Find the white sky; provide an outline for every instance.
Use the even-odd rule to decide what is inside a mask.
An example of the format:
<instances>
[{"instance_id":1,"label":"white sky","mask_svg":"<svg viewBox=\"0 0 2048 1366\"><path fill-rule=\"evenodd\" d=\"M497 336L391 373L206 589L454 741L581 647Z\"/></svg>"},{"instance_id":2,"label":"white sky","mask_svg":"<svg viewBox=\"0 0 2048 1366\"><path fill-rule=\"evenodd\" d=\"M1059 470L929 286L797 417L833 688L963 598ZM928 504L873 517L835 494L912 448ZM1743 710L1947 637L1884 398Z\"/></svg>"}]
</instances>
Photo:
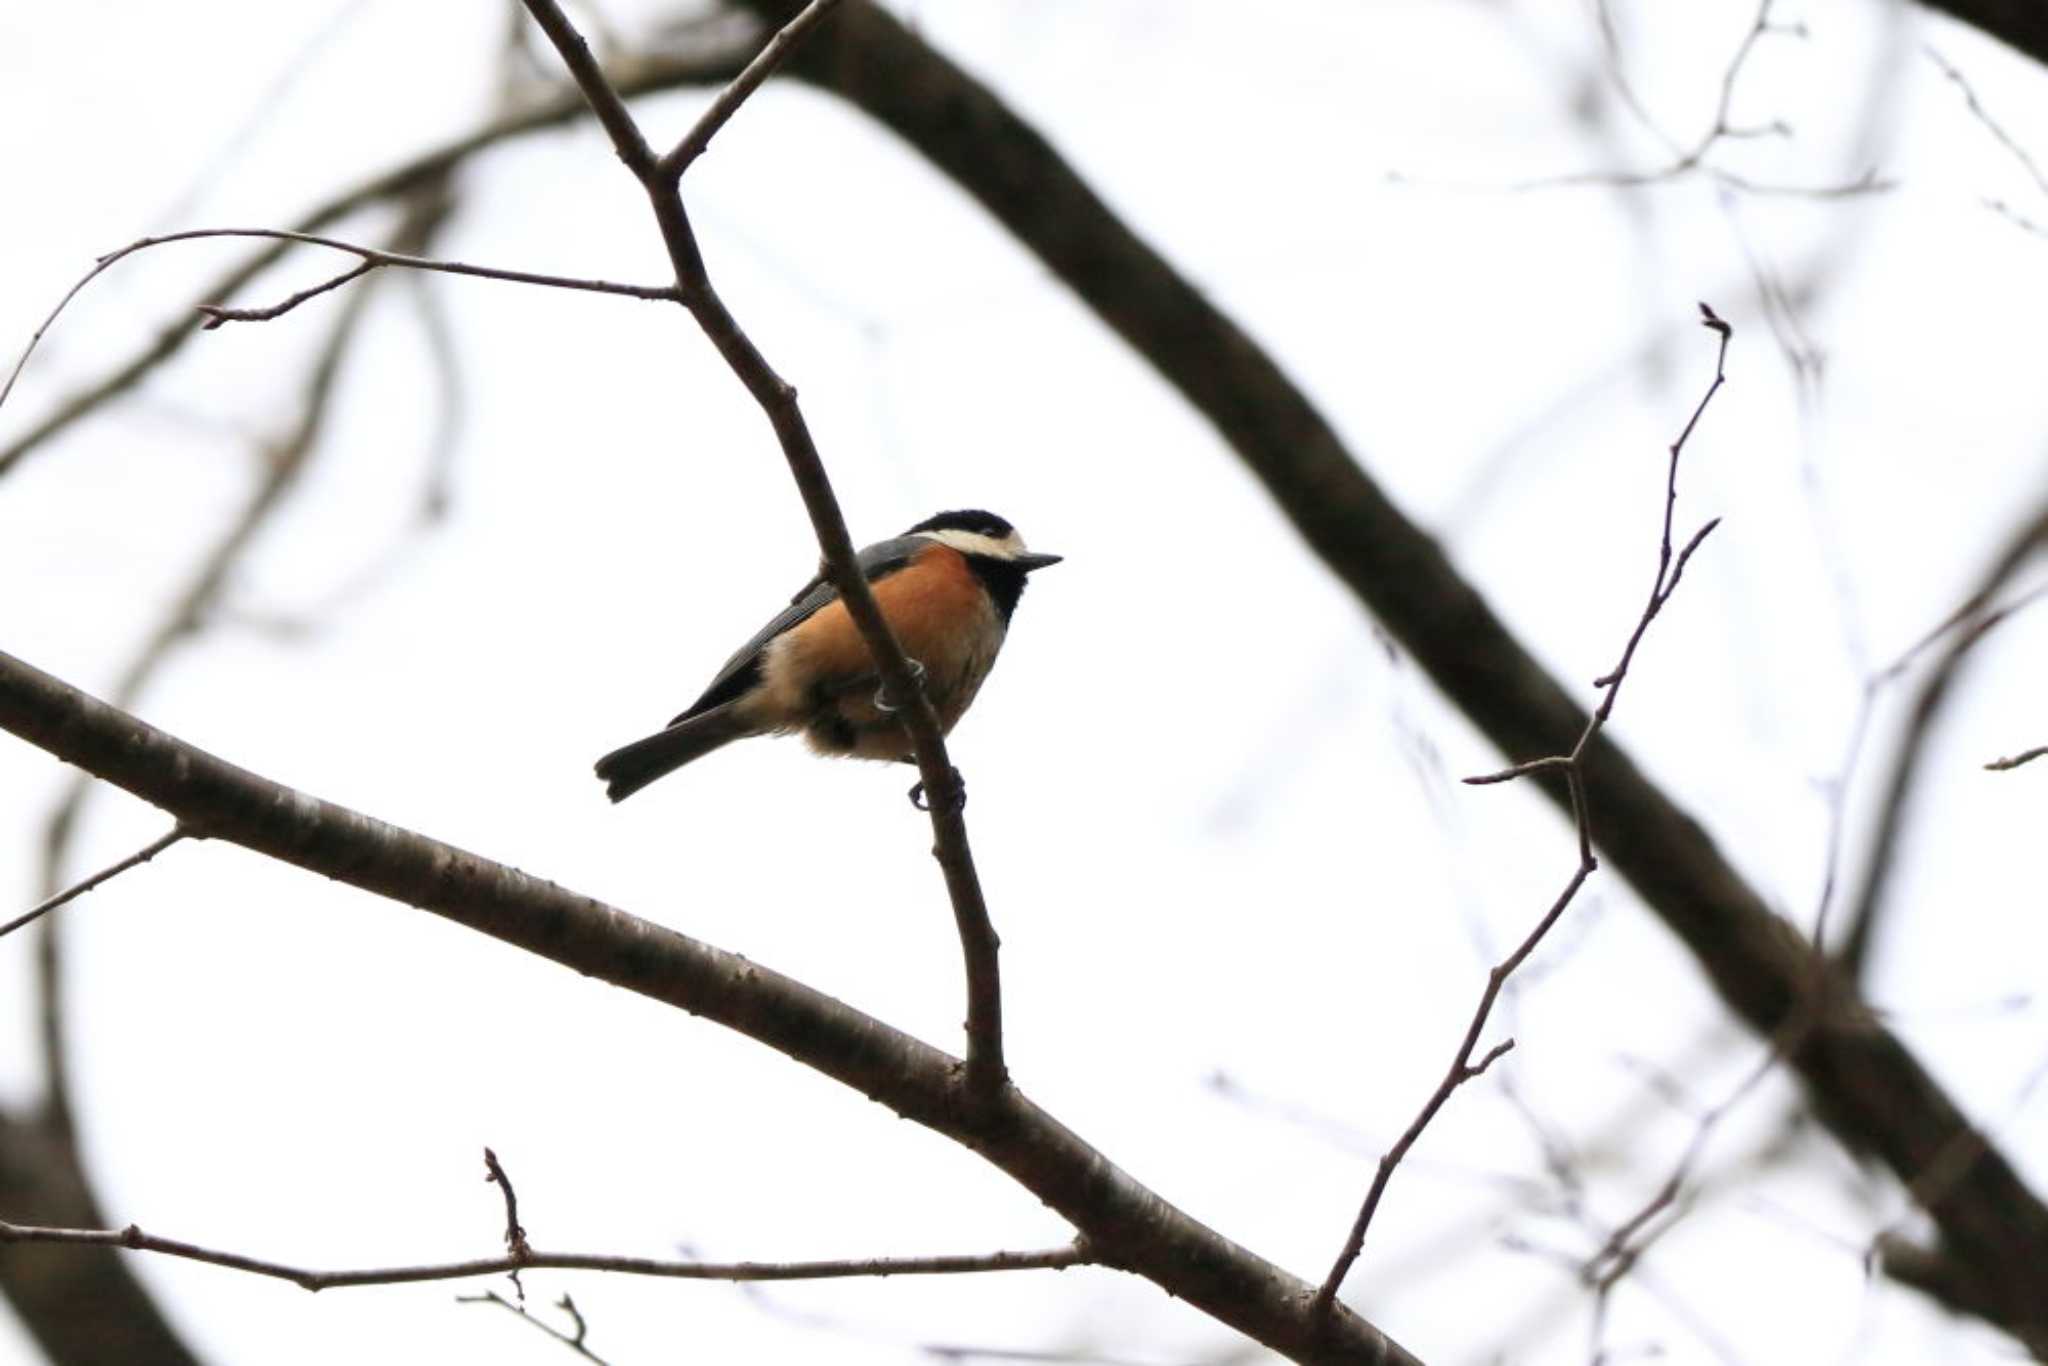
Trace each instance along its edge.
<instances>
[{"instance_id":1,"label":"white sky","mask_svg":"<svg viewBox=\"0 0 2048 1366\"><path fill-rule=\"evenodd\" d=\"M1700 177L1638 190L1507 187L1560 173L1650 169L1665 153L1604 86L1586 5L915 5L920 29L1034 120L1120 212L1270 349L1544 660L1581 688L1613 662L1652 572L1664 452L1712 369L1696 298L1737 325L1729 382L1686 455L1680 523L1726 518L1652 634L1618 709L1619 734L1780 907L1810 922L1858 680L1943 617L2042 487L2039 320L2048 244L1983 207L1993 197L2048 223L2045 198L1919 49L1933 43L2021 144L2048 154L2048 79L1976 35L1889 5L1787 7L1810 36L1766 38L1737 88L1736 123L1789 122L1796 135L1721 147L1717 162L1771 184L1840 185L1874 166L1897 190L1835 201L1724 193ZM888 137L822 95L771 85L690 174L691 203L720 290L802 399L858 539L880 539L942 506L989 505L1069 563L1034 581L999 670L955 739L976 853L1003 941L1009 1049L1019 1085L1143 1182L1290 1270L1321 1276L1386 1145L1442 1073L1493 957L1539 914L1573 865L1567 828L1531 794L1450 781L1499 763L1302 548L1212 432L979 212ZM466 405L451 518L384 579L296 635L260 627L325 605L413 516L438 408L435 375L408 292L386 285L312 471L233 579L226 620L176 656L139 708L150 721L264 774L507 861L786 971L945 1048L958 1048L960 953L904 772L739 745L613 810L587 772L594 756L663 722L810 571L816 548L767 425L678 312L630 302L435 279L460 346ZM540 1247L775 1260L1056 1244L1060 1222L979 1160L741 1038L230 846L184 846L64 911L88 1157L115 1220L320 1267L489 1254L501 1224L479 1149L500 1152ZM74 5L0 13L0 156L11 192L0 267L0 342L11 352L94 255L154 230L283 224L330 189L474 122L490 100L498 5ZM1544 1179L1539 1148L1500 1081L1581 1148L1590 1211L1618 1221L1663 1181L1694 1123L1755 1061L1663 928L1602 873L1495 1025L1518 1049L1451 1104L1396 1181L1348 1292L1371 1318L1429 1361L1584 1361L1590 1304L1544 1248L1584 1255L1589 1236L1501 1184ZM0 646L87 689L106 690L256 477L250 440L285 426L330 299L274 323L207 334L128 408L30 459L0 490ZM2048 632L2037 613L1994 636L1936 742L1874 990L1896 1028L2046 1190L2048 1104L2021 1091L2048 1051L2037 985L2048 936L2034 860L2048 766L1991 776L1979 764L2045 740L2038 684ZM2006 1345L1862 1275L1861 1248L1910 1209L1820 1140L1762 1177L1743 1166L1792 1099L1776 1080L1719 1130L1702 1170L1723 1185L1614 1298L1607 1343L1680 1361L1991 1361ZM730 1287L530 1273L537 1300L572 1292L609 1360L913 1362L920 1341L1088 1350L1148 1364L1217 1356L1233 1337L1140 1281L1088 1272L771 1288L772 1316ZM221 1362L569 1358L507 1314L451 1305L451 1285L323 1294L158 1260L139 1268L204 1354ZM583 126L511 145L470 168L444 256L658 283L659 241L598 132ZM0 442L135 345L240 248L197 244L144 254L99 281L47 342L0 418ZM1697 139L1753 7L1616 5L1633 84L1674 142ZM0 737L0 889L32 902L40 821L67 772ZM26 937L0 942L0 1099L37 1094ZM1827 364L1807 406L1759 308L1757 270L1816 287L1798 321ZM165 818L109 790L89 804L79 872L145 843ZM657 142L685 128L703 94L641 103ZM309 253L251 302L332 272ZM1856 810L1881 769L1894 706L1864 758ZM1205 1084L1219 1070L1273 1106L1246 1107ZM1644 1068L1677 1074L1688 1100L1657 1100ZM0 1315L0 1360L33 1351ZM195 178L263 110L193 201Z\"/></svg>"}]
</instances>

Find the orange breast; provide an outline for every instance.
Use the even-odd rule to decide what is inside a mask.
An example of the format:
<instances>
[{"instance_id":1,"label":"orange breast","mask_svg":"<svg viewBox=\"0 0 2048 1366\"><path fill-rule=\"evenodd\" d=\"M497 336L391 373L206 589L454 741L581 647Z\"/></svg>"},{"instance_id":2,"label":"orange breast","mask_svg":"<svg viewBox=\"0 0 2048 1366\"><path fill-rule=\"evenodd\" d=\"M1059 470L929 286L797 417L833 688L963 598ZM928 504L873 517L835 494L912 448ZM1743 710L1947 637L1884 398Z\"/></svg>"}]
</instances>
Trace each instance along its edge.
<instances>
[{"instance_id":1,"label":"orange breast","mask_svg":"<svg viewBox=\"0 0 2048 1366\"><path fill-rule=\"evenodd\" d=\"M907 655L926 667L926 687L948 729L972 695L1001 641L1002 626L964 557L946 546L922 550L914 563L872 584L875 597ZM765 661L764 677L774 710L794 725L829 697L853 711L865 711L868 698L847 695L872 688L877 669L843 602L836 600L773 642ZM880 713L848 717L858 725L885 721Z\"/></svg>"}]
</instances>

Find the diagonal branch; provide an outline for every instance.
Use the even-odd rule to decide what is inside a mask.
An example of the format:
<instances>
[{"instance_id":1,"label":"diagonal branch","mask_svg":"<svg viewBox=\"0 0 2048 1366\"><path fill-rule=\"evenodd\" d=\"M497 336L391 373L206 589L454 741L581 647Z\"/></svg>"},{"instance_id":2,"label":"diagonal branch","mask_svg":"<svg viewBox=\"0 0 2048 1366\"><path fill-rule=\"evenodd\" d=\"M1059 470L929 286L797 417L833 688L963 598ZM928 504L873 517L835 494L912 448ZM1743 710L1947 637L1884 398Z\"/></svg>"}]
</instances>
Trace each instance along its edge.
<instances>
[{"instance_id":1,"label":"diagonal branch","mask_svg":"<svg viewBox=\"0 0 2048 1366\"><path fill-rule=\"evenodd\" d=\"M148 862L175 843L195 836L193 831L180 824L134 853L96 872L67 888L43 900L27 912L0 926L0 939L8 935L132 868Z\"/></svg>"},{"instance_id":2,"label":"diagonal branch","mask_svg":"<svg viewBox=\"0 0 2048 1366\"><path fill-rule=\"evenodd\" d=\"M1307 1314L1313 1287L1221 1236L1146 1188L1011 1086L976 1104L968 1104L957 1059L800 982L760 965L523 872L267 780L164 733L0 652L0 730L6 730L226 841L434 914L582 973L743 1033L977 1152L1069 1221L1102 1264L1134 1272L1277 1352L1302 1361L1407 1364L1416 1360L1374 1326L1341 1306L1318 1324Z\"/></svg>"},{"instance_id":3,"label":"diagonal branch","mask_svg":"<svg viewBox=\"0 0 2048 1366\"><path fill-rule=\"evenodd\" d=\"M744 101L785 61L792 51L832 9L839 0L810 0L809 4L778 32L736 78L726 86L680 142L659 160L659 173L671 180L678 179L703 152Z\"/></svg>"},{"instance_id":4,"label":"diagonal branch","mask_svg":"<svg viewBox=\"0 0 2048 1366\"><path fill-rule=\"evenodd\" d=\"M1921 0L1925 7L1975 27L2044 65L2048 65L2048 9L2029 0Z\"/></svg>"},{"instance_id":5,"label":"diagonal branch","mask_svg":"<svg viewBox=\"0 0 2048 1366\"><path fill-rule=\"evenodd\" d=\"M616 154L643 186L667 249L682 302L772 425L808 512L827 572L876 662L886 695L896 700L918 764L935 838L934 856L941 866L962 946L967 989L967 1101L989 1101L1008 1083L1002 1043L999 946L966 837L964 782L950 761L937 716L858 567L854 544L796 395L740 327L715 291L680 193L678 169L657 158L583 39L553 0L526 0L526 7L557 49L612 141ZM784 23L781 37L802 33L817 22L817 14L808 8Z\"/></svg>"},{"instance_id":6,"label":"diagonal branch","mask_svg":"<svg viewBox=\"0 0 2048 1366\"><path fill-rule=\"evenodd\" d=\"M1510 1037L1473 1062L1478 1043L1506 983L1537 950L1599 865L1594 853L1590 805L1581 766L1586 747L1605 726L1648 628L1675 592L1688 560L1720 521L1714 518L1703 525L1674 557L1672 537L1677 498L1677 474L1682 453L1710 403L1726 382L1725 364L1733 329L1701 302L1702 323L1719 336L1715 374L1677 438L1670 445L1657 571L1645 604L1614 668L1594 682L1605 694L1569 753L1523 763L1504 771L1465 780L1470 785L1487 785L1560 768L1567 778L1578 850L1578 864L1553 902L1510 954L1493 966L1456 1053L1439 1084L1392 1147L1383 1154L1345 1243L1317 1292L1317 1310L1326 1312L1361 1252L1366 1235L1394 1171L1456 1090L1478 1077L1515 1046Z\"/></svg>"},{"instance_id":7,"label":"diagonal branch","mask_svg":"<svg viewBox=\"0 0 2048 1366\"><path fill-rule=\"evenodd\" d=\"M789 63L789 73L837 94L904 138L987 209L1219 430L1315 553L1417 660L1453 703L1508 757L1557 754L1584 730L1587 713L1532 657L1429 535L1396 508L1318 410L1251 339L1111 212L1049 144L990 91L876 4L850 0ZM1812 948L1731 865L1698 821L1651 781L1604 732L1585 751L1587 783L1604 794L1600 852L1687 947L1733 1014L1761 1036L1773 1038L1812 991ZM1817 1102L1816 1115L1853 1150L1874 1152L1902 1183L1910 1184L1971 1122L1901 1041L1847 993L1831 994L1788 1058ZM1986 1145L1928 1208L1951 1250L2019 1317L2048 1315L2048 1209L1996 1148ZM1567 812L1571 797L1561 771L1535 775L1546 796ZM748 0L752 9L779 23L794 9L786 0Z\"/></svg>"},{"instance_id":8,"label":"diagonal branch","mask_svg":"<svg viewBox=\"0 0 2048 1366\"><path fill-rule=\"evenodd\" d=\"M1940 637L1948 637L1939 658L1917 686L1893 753L1856 898L1834 958L1849 982L1864 980L1890 895L1892 870L1908 838L1907 826L1929 746L1941 717L1965 676L1980 641L2010 615L2014 605L1994 607L1994 601L2022 570L2048 549L2048 504L2042 504L2009 534L1961 605L1938 627L1866 683L1866 710L1876 689L1895 681Z\"/></svg>"}]
</instances>

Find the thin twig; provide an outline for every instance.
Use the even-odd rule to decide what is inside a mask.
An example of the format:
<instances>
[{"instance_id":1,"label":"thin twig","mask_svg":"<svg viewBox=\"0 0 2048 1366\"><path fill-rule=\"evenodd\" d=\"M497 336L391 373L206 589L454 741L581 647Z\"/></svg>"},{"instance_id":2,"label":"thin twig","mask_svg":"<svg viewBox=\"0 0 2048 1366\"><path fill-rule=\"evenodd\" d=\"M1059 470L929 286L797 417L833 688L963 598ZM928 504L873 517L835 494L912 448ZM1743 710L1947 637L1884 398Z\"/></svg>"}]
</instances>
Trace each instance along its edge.
<instances>
[{"instance_id":1,"label":"thin twig","mask_svg":"<svg viewBox=\"0 0 2048 1366\"><path fill-rule=\"evenodd\" d=\"M218 238L263 239L320 246L358 256L362 264L314 287L302 290L271 307L243 309L202 302L197 309L206 318L202 328L213 329L228 321L266 321L283 315L304 303L379 268L392 267L649 300L673 301L676 296L673 286L645 286L496 267L392 252L313 233L271 228L205 228L144 237L97 258L93 267L74 283L34 333L0 389L0 406L4 403L40 341L83 289L109 268L137 252L171 243Z\"/></svg>"},{"instance_id":2,"label":"thin twig","mask_svg":"<svg viewBox=\"0 0 2048 1366\"><path fill-rule=\"evenodd\" d=\"M167 611L118 678L111 695L116 706L131 708L179 643L191 638L207 621L241 559L308 467L327 427L345 357L366 313L373 285L347 295L305 377L297 418L288 431L263 445L260 474L238 515L220 531ZM67 1121L70 1091L65 1041L59 921L46 923L38 947L37 973L42 1001L40 1014L47 1089L46 1112L58 1123ZM391 247L415 253L427 245L447 218L450 206L442 180L425 180L414 186L388 239ZM46 822L42 858L45 890L53 888L62 875L91 779L82 773L71 783Z\"/></svg>"},{"instance_id":3,"label":"thin twig","mask_svg":"<svg viewBox=\"0 0 2048 1366\"><path fill-rule=\"evenodd\" d=\"M552 1326L529 1311L522 1299L516 1303L504 1298L494 1291L487 1291L479 1295L458 1295L455 1302L462 1304L494 1304L511 1312L585 1359L600 1366L608 1366L606 1359L597 1355L586 1344L588 1325L566 1292L556 1304L570 1317L573 1331L566 1333Z\"/></svg>"},{"instance_id":4,"label":"thin twig","mask_svg":"<svg viewBox=\"0 0 2048 1366\"><path fill-rule=\"evenodd\" d=\"M1989 771L2008 771L2029 763L2048 754L2048 746L2037 746L2014 755L1987 762L1983 767Z\"/></svg>"},{"instance_id":5,"label":"thin twig","mask_svg":"<svg viewBox=\"0 0 2048 1366\"><path fill-rule=\"evenodd\" d=\"M561 125L588 111L581 94L571 87L489 120L331 196L296 220L291 229L310 234L368 207L403 196L440 179L464 161L503 142ZM201 327L200 305L233 297L279 260L291 243L274 240L201 290L190 312L159 328L150 342L96 381L62 398L49 415L0 450L0 476L114 397L135 386L178 353ZM620 64L615 86L628 96L729 79L742 67L745 55L738 47L719 46L709 50L657 55Z\"/></svg>"},{"instance_id":6,"label":"thin twig","mask_svg":"<svg viewBox=\"0 0 2048 1366\"><path fill-rule=\"evenodd\" d=\"M1812 186L1761 182L1713 164L1709 155L1724 142L1793 137L1794 129L1781 118L1754 124L1737 124L1732 117L1737 84L1764 36L1807 37L1804 24L1779 24L1770 17L1777 0L1760 0L1751 22L1723 70L1712 122L1689 147L1680 144L1653 121L1622 68L1619 39L1605 3L1598 10L1607 73L1627 110L1667 148L1672 160L1657 168L1639 171L1569 173L1526 180L1510 187L1517 191L1578 187L1635 188L1674 182L1689 175L1700 175L1731 191L1754 196L1829 199L1887 192L1895 186L1871 168L1844 182Z\"/></svg>"},{"instance_id":7,"label":"thin twig","mask_svg":"<svg viewBox=\"0 0 2048 1366\"><path fill-rule=\"evenodd\" d=\"M798 43L835 7L839 0L811 0L807 7L778 31L747 66L721 92L684 137L658 163L660 173L672 181L678 179L701 154L747 98L778 68Z\"/></svg>"},{"instance_id":8,"label":"thin twig","mask_svg":"<svg viewBox=\"0 0 2048 1366\"><path fill-rule=\"evenodd\" d=\"M1919 682L1908 708L1890 764L1860 879L1834 954L1836 965L1850 982L1860 981L1866 972L1889 899L1892 870L1907 841L1906 823L1937 721L1954 696L1979 643L1998 626L2048 595L2048 585L2036 586L2001 603L1994 601L2024 568L2048 549L2048 502L2041 503L2008 535L1961 604L1886 667L1866 679L1851 742L1860 746L1880 693L1898 681L1928 649L1945 640L1941 654Z\"/></svg>"},{"instance_id":9,"label":"thin twig","mask_svg":"<svg viewBox=\"0 0 2048 1366\"><path fill-rule=\"evenodd\" d=\"M1583 764L1587 748L1608 720L1646 630L1676 590L1687 563L1720 520L1710 519L1674 554L1673 537L1679 458L1714 396L1725 383L1725 361L1732 334L1731 327L1702 302L1702 323L1719 337L1714 378L1670 447L1657 572L1648 598L1615 666L1594 682L1605 693L1569 754L1519 763L1501 771L1464 780L1477 786L1556 769L1562 771L1567 786L1578 845L1579 863L1545 913L1509 955L1490 969L1487 982L1444 1077L1391 1148L1380 1158L1370 1186L1344 1244L1314 1299L1312 1313L1328 1314L1343 1281L1362 1251L1363 1243L1393 1173L1456 1089L1479 1076L1514 1046L1512 1038L1501 1042L1473 1062L1479 1041L1505 983L1538 948L1597 867Z\"/></svg>"},{"instance_id":10,"label":"thin twig","mask_svg":"<svg viewBox=\"0 0 2048 1366\"><path fill-rule=\"evenodd\" d=\"M0 939L132 868L148 862L161 852L184 839L198 838L197 833L180 823L164 835L136 852L106 867L39 903L27 912L0 926Z\"/></svg>"},{"instance_id":11,"label":"thin twig","mask_svg":"<svg viewBox=\"0 0 2048 1366\"><path fill-rule=\"evenodd\" d=\"M510 1259L516 1264L508 1273L521 1307L525 1304L525 1287L519 1270L532 1254L532 1248L518 1218L517 1197L509 1177L492 1149L487 1146L483 1150L487 1170L486 1181L500 1186L505 1206L505 1223L504 1240Z\"/></svg>"},{"instance_id":12,"label":"thin twig","mask_svg":"<svg viewBox=\"0 0 2048 1366\"><path fill-rule=\"evenodd\" d=\"M382 263L365 258L355 266L319 284L295 292L276 304L264 307L248 308L233 308L215 304L203 304L198 309L206 319L201 330L214 330L228 322L258 322L275 320L313 298L342 287L378 268Z\"/></svg>"},{"instance_id":13,"label":"thin twig","mask_svg":"<svg viewBox=\"0 0 2048 1366\"><path fill-rule=\"evenodd\" d=\"M914 1257L770 1262L707 1262L541 1251L452 1262L327 1271L315 1270L151 1234L132 1224L117 1230L35 1227L0 1220L0 1244L31 1243L118 1247L188 1260L295 1283L308 1291L448 1280L502 1274L523 1269L585 1270L668 1279L739 1281L778 1281L890 1277L1053 1269L1096 1264L1098 1260L1077 1243L1036 1250Z\"/></svg>"},{"instance_id":14,"label":"thin twig","mask_svg":"<svg viewBox=\"0 0 2048 1366\"><path fill-rule=\"evenodd\" d=\"M508 1176L493 1150L486 1145L484 1154L487 1170L486 1182L498 1185L502 1193L505 1206L506 1222L504 1240L509 1253L515 1261L530 1256L532 1251L525 1232L518 1219L517 1196Z\"/></svg>"},{"instance_id":15,"label":"thin twig","mask_svg":"<svg viewBox=\"0 0 2048 1366\"><path fill-rule=\"evenodd\" d=\"M1931 44L1922 43L1921 52L1960 92L1971 115L2017 162L2040 193L2048 196L2048 178L2033 157L1990 113L1963 72L1948 60Z\"/></svg>"},{"instance_id":16,"label":"thin twig","mask_svg":"<svg viewBox=\"0 0 2048 1366\"><path fill-rule=\"evenodd\" d=\"M667 248L681 302L769 419L805 503L828 573L876 662L886 696L902 700L900 712L915 755L935 837L934 854L943 871L961 942L967 983L966 1098L975 1104L988 1102L1008 1082L1002 1043L999 943L974 866L963 815L965 782L949 758L935 712L858 567L853 541L793 388L776 372L726 308L713 286L675 177L667 173L582 38L555 0L525 0L528 11L553 43L610 138L616 154L641 183ZM807 22L801 12L784 31Z\"/></svg>"},{"instance_id":17,"label":"thin twig","mask_svg":"<svg viewBox=\"0 0 2048 1366\"><path fill-rule=\"evenodd\" d=\"M1580 1268L1581 1279L1602 1299L1635 1267L1644 1251L1677 1221L1668 1221L1642 1237L1651 1221L1677 1204L1715 1129L1746 1095L1755 1089L1796 1045L1812 1021L1813 1011L1801 1014L1729 1094L1699 1117L1692 1137L1667 1178L1647 1202L1609 1233L1602 1245Z\"/></svg>"}]
</instances>

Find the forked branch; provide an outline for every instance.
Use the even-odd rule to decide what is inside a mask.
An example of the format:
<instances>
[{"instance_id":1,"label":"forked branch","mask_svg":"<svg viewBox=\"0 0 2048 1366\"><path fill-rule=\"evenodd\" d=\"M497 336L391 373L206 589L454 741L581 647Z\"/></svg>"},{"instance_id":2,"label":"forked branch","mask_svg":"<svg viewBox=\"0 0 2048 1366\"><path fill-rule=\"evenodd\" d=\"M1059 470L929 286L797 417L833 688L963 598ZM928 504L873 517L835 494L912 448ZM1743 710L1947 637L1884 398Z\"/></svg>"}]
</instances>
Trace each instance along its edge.
<instances>
[{"instance_id":1,"label":"forked branch","mask_svg":"<svg viewBox=\"0 0 2048 1366\"><path fill-rule=\"evenodd\" d=\"M1348 1272L1362 1251L1364 1240L1396 1168L1457 1089L1477 1077L1513 1047L1513 1039L1503 1040L1474 1061L1483 1031L1509 978L1525 963L1564 914L1597 866L1583 762L1587 746L1605 725L1648 627L1672 596L1693 553L1718 524L1718 518L1705 523L1677 553L1672 549L1679 458L1711 400L1725 382L1725 359L1733 330L1702 302L1702 323L1720 337L1714 377L1677 438L1671 442L1657 571L1649 596L1615 667L1594 682L1605 694L1570 752L1520 763L1498 772L1465 780L1474 785L1497 783L1539 772L1561 771L1567 784L1580 862L1548 909L1513 951L1489 970L1487 983L1450 1064L1440 1082L1393 1146L1380 1158L1372 1182L1338 1256L1318 1290L1314 1305L1316 1313L1328 1313Z\"/></svg>"}]
</instances>

